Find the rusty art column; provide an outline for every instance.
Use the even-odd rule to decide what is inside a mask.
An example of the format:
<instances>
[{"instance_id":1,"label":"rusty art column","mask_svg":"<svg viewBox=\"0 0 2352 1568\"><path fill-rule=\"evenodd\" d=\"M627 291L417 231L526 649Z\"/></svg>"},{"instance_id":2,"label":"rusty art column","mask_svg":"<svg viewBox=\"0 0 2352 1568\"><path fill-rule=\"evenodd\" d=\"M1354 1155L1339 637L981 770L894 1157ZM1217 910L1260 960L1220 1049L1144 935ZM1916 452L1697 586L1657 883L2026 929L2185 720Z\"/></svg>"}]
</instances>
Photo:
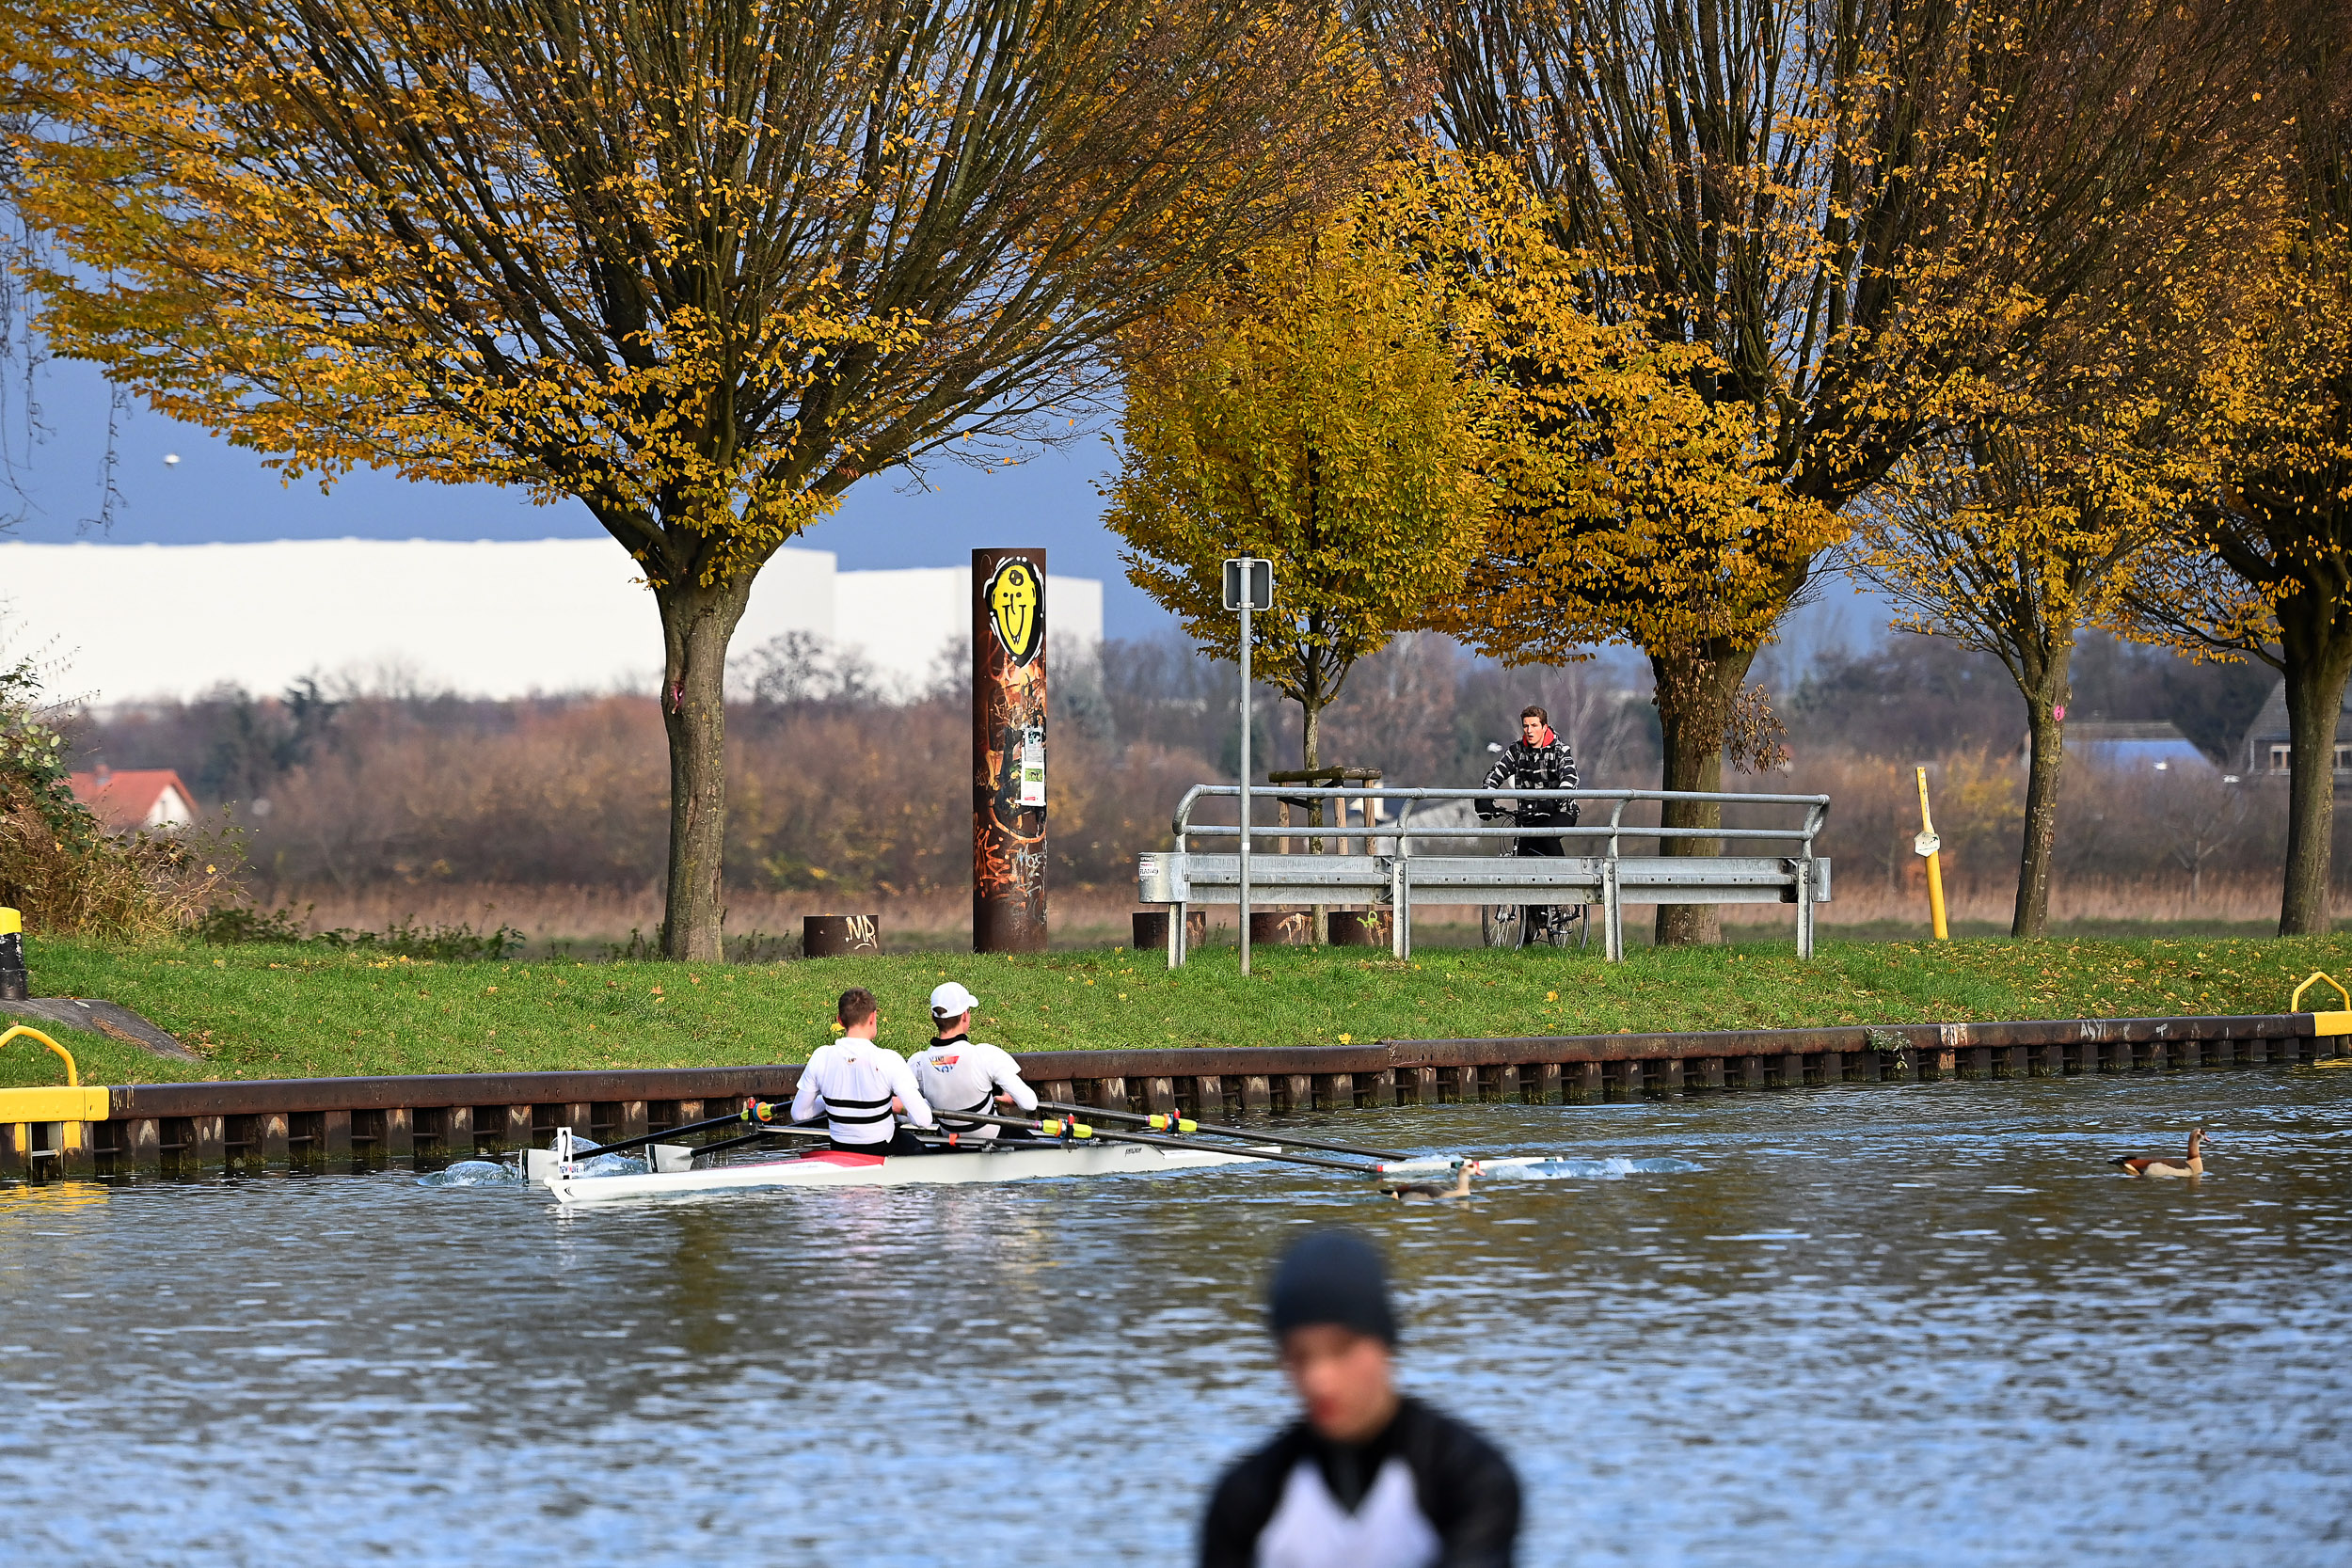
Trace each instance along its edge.
<instances>
[{"instance_id":1,"label":"rusty art column","mask_svg":"<svg viewBox=\"0 0 2352 1568\"><path fill-rule=\"evenodd\" d=\"M977 549L973 552L974 742L974 945L977 952L1042 951L1047 936L1045 553L1042 549Z\"/></svg>"}]
</instances>

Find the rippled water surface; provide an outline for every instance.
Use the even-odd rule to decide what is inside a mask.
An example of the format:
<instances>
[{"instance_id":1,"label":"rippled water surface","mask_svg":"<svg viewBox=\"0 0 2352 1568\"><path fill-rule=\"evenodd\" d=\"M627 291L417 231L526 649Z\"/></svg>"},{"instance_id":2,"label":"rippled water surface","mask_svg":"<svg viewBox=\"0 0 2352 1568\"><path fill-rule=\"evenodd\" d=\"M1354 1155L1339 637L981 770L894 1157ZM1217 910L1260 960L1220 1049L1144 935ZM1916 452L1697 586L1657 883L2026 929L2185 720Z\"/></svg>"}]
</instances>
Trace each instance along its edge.
<instances>
[{"instance_id":1,"label":"rippled water surface","mask_svg":"<svg viewBox=\"0 0 2352 1568\"><path fill-rule=\"evenodd\" d=\"M1261 1167L1036 1185L769 1194L568 1214L519 1187L420 1187L409 1174L0 1189L0 1517L21 1561L135 1562L521 1560L993 1564L1037 1559L1181 1563L1214 1470L1286 1415L1256 1312L1268 1257L1300 1226L1342 1219L1375 1232L1395 1259L1408 1324L1404 1378L1503 1440L1529 1488L1523 1563L2278 1565L2350 1562L2352 1070L2306 1069L1734 1095L1596 1107L1457 1106L1316 1119L1401 1148L1695 1161L1700 1170L1491 1183L1466 1206L1398 1208L1336 1173ZM2122 1180L2102 1156L2174 1146L2197 1121L2213 1128L2212 1174L2197 1184Z\"/></svg>"}]
</instances>

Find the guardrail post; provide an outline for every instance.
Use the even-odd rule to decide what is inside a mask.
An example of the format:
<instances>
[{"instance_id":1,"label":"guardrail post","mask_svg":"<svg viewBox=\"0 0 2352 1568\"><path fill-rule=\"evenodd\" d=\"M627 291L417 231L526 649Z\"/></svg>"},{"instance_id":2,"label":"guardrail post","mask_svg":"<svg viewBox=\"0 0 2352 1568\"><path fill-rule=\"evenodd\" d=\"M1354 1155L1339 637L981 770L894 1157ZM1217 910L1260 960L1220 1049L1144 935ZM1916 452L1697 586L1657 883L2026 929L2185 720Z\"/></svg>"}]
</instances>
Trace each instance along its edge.
<instances>
[{"instance_id":1,"label":"guardrail post","mask_svg":"<svg viewBox=\"0 0 2352 1568\"><path fill-rule=\"evenodd\" d=\"M1618 876L1619 863L1613 853L1603 863L1601 890L1604 911L1604 951L1607 961L1617 962L1624 959L1624 935L1622 907Z\"/></svg>"},{"instance_id":2,"label":"guardrail post","mask_svg":"<svg viewBox=\"0 0 2352 1568\"><path fill-rule=\"evenodd\" d=\"M1269 1112L1272 1108L1271 1086L1265 1075L1243 1075L1240 1080L1241 1087L1241 1104L1243 1112Z\"/></svg>"},{"instance_id":3,"label":"guardrail post","mask_svg":"<svg viewBox=\"0 0 2352 1568\"><path fill-rule=\"evenodd\" d=\"M1551 1104L1562 1102L1564 1096L1564 1076L1562 1065L1556 1062L1545 1062L1534 1065L1533 1085L1536 1103Z\"/></svg>"},{"instance_id":4,"label":"guardrail post","mask_svg":"<svg viewBox=\"0 0 2352 1568\"><path fill-rule=\"evenodd\" d=\"M1815 863L1812 854L1812 845L1809 839L1803 845L1804 854L1794 862L1797 909L1797 947L1800 960L1808 960L1813 958L1815 938L1813 891Z\"/></svg>"}]
</instances>

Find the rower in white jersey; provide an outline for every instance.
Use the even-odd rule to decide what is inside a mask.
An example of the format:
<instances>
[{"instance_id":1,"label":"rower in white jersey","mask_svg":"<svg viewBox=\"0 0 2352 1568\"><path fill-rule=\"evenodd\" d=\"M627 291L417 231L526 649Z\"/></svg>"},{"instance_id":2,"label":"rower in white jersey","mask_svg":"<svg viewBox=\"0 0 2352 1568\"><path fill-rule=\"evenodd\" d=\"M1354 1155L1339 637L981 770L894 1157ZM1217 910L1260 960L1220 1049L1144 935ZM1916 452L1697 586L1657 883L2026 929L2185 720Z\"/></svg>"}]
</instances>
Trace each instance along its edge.
<instances>
[{"instance_id":1,"label":"rower in white jersey","mask_svg":"<svg viewBox=\"0 0 2352 1568\"><path fill-rule=\"evenodd\" d=\"M929 1001L936 1037L927 1048L912 1056L910 1066L923 1097L937 1117L940 1127L962 1143L1027 1136L1025 1131L960 1119L958 1114L985 1113L998 1116L1014 1109L1032 1114L1039 1107L1036 1094L1023 1080L1012 1057L999 1047L968 1038L978 999L961 984L952 980L936 988Z\"/></svg>"},{"instance_id":2,"label":"rower in white jersey","mask_svg":"<svg viewBox=\"0 0 2352 1568\"><path fill-rule=\"evenodd\" d=\"M853 988L843 993L836 1007L843 1037L818 1048L802 1070L790 1115L794 1122L808 1123L823 1109L834 1151L875 1156L928 1153L930 1148L895 1122L895 1114L904 1114L913 1126L929 1129L935 1125L930 1105L921 1093L904 1057L875 1043L881 1021L874 997L865 988Z\"/></svg>"}]
</instances>

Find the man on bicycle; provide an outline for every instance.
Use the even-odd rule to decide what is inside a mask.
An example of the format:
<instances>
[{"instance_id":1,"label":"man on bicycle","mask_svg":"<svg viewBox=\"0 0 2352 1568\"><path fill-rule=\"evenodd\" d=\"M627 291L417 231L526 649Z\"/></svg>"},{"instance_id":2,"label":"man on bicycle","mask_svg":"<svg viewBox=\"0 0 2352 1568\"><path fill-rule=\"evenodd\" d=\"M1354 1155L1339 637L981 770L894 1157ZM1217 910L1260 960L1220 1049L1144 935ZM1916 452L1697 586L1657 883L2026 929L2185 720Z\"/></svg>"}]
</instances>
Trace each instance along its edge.
<instances>
[{"instance_id":1,"label":"man on bicycle","mask_svg":"<svg viewBox=\"0 0 2352 1568\"><path fill-rule=\"evenodd\" d=\"M1574 789L1578 782L1572 749L1550 729L1547 710L1532 704L1520 712L1520 738L1504 750L1486 779L1485 787L1492 789L1531 790ZM1517 815L1518 825L1530 828L1573 826L1579 819L1579 802L1521 799ZM1547 835L1514 838L1512 853L1524 856L1565 856L1565 840ZM1495 800L1485 798L1474 802L1481 816L1497 816ZM1541 911L1536 918L1556 920L1566 911Z\"/></svg>"}]
</instances>

